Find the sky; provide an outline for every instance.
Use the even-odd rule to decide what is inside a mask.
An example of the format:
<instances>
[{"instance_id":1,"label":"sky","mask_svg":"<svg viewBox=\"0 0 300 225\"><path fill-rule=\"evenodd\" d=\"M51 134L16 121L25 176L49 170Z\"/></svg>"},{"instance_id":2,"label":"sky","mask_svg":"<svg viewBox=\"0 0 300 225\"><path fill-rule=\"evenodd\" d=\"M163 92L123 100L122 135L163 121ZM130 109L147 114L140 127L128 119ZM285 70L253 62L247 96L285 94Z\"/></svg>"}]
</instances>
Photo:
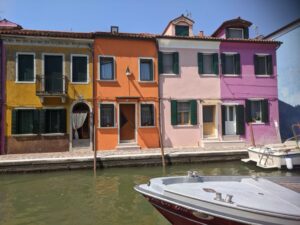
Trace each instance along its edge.
<instances>
[{"instance_id":1,"label":"sky","mask_svg":"<svg viewBox=\"0 0 300 225\"><path fill-rule=\"evenodd\" d=\"M55 30L87 32L102 31L109 31L111 25L119 26L120 32L140 32L160 34L167 25L169 21L183 14L191 13L191 18L195 21L194 28L194 33L197 34L201 29L205 35L210 35L226 20L232 19L239 16L253 23L250 33L252 37L258 34L262 34L266 35L300 17L300 0L192 0L0 0L0 19L5 18L22 26L26 29Z\"/></svg>"}]
</instances>

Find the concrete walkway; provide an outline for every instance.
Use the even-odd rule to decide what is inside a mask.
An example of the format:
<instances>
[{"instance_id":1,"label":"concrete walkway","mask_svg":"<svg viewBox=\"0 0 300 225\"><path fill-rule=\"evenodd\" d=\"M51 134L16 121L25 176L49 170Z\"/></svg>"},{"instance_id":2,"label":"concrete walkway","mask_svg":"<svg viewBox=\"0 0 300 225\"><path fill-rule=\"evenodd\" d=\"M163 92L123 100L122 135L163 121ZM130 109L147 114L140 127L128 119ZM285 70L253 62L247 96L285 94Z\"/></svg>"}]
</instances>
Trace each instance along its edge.
<instances>
[{"instance_id":1,"label":"concrete walkway","mask_svg":"<svg viewBox=\"0 0 300 225\"><path fill-rule=\"evenodd\" d=\"M89 168L93 167L93 162L94 156L93 151L81 149L67 152L41 153L20 154L0 155L0 172L4 173L7 172L46 171L51 170L74 169ZM145 150L117 150L97 151L97 168L115 167L134 166L161 165L161 154L160 149L149 149ZM225 149L221 150L206 150L198 148L166 148L165 151L166 164L189 163L229 160L236 160L247 157L247 151L244 149L229 150Z\"/></svg>"}]
</instances>

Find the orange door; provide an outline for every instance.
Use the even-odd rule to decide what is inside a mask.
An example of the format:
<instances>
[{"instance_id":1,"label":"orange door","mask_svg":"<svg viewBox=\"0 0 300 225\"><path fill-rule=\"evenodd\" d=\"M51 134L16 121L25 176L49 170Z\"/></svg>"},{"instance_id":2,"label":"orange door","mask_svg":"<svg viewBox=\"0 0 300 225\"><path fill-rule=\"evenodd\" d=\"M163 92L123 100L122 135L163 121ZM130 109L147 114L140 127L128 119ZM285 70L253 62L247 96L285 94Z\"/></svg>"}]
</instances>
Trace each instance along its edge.
<instances>
[{"instance_id":1,"label":"orange door","mask_svg":"<svg viewBox=\"0 0 300 225\"><path fill-rule=\"evenodd\" d=\"M128 141L133 142L135 141L135 104L120 104L120 114L119 112L120 119L119 117L120 125L120 142Z\"/></svg>"}]
</instances>

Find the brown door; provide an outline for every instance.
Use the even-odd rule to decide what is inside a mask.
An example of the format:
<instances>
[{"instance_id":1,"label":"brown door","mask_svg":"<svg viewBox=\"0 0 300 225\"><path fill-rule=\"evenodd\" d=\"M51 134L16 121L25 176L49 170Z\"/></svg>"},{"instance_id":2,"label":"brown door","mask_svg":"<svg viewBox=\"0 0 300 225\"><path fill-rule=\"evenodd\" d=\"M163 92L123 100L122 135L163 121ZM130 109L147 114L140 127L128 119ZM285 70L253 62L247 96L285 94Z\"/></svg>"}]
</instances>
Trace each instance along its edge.
<instances>
[{"instance_id":1,"label":"brown door","mask_svg":"<svg viewBox=\"0 0 300 225\"><path fill-rule=\"evenodd\" d=\"M203 106L203 133L204 137L214 137L216 134L216 128L215 119L216 107L213 105L209 105L207 106Z\"/></svg>"},{"instance_id":2,"label":"brown door","mask_svg":"<svg viewBox=\"0 0 300 225\"><path fill-rule=\"evenodd\" d=\"M134 142L135 140L135 105L133 104L120 104L120 112L119 116L121 117L119 119L120 123L120 142Z\"/></svg>"}]
</instances>

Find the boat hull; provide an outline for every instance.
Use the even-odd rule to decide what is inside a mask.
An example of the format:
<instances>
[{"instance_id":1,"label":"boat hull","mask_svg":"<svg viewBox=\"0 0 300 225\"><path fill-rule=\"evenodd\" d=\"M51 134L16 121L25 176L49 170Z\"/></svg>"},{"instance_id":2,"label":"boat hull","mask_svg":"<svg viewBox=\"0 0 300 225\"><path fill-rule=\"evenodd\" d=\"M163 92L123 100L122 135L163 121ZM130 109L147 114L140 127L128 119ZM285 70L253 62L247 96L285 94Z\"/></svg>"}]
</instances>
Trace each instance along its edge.
<instances>
[{"instance_id":1,"label":"boat hull","mask_svg":"<svg viewBox=\"0 0 300 225\"><path fill-rule=\"evenodd\" d=\"M214 216L204 213L198 212L179 206L150 196L144 195L144 196L162 215L173 225L244 225L247 223L242 223L223 218Z\"/></svg>"}]
</instances>

